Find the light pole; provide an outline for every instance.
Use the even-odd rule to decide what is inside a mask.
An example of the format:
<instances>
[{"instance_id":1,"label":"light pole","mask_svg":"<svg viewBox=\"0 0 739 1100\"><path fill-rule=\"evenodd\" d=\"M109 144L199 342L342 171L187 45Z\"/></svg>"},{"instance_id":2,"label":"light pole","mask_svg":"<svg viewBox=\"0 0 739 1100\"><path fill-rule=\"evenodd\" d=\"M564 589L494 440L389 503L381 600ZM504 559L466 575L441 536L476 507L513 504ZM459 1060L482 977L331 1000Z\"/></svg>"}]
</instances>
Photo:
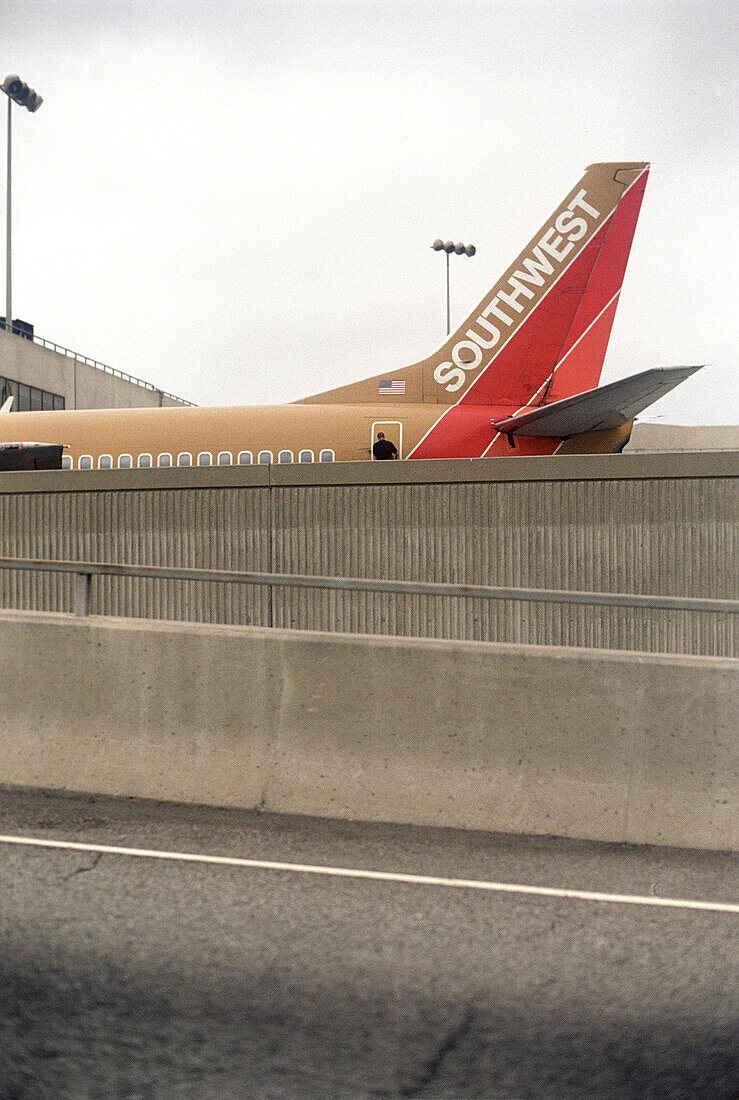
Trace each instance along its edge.
<instances>
[{"instance_id":1,"label":"light pole","mask_svg":"<svg viewBox=\"0 0 739 1100\"><path fill-rule=\"evenodd\" d=\"M7 171L6 194L6 301L5 330L13 332L12 320L11 239L11 123L12 115L11 110L13 102L28 109L32 113L38 110L44 100L15 74L8 75L1 86L2 90L8 97L7 132Z\"/></svg>"},{"instance_id":2,"label":"light pole","mask_svg":"<svg viewBox=\"0 0 739 1100\"><path fill-rule=\"evenodd\" d=\"M470 257L474 256L476 252L475 246L470 244L466 246L460 243L455 244L451 241L443 242L437 238L430 247L436 251L444 251L446 254L446 290L447 312L447 336L450 332L450 291L449 268L449 258L452 253L460 255L464 254Z\"/></svg>"}]
</instances>

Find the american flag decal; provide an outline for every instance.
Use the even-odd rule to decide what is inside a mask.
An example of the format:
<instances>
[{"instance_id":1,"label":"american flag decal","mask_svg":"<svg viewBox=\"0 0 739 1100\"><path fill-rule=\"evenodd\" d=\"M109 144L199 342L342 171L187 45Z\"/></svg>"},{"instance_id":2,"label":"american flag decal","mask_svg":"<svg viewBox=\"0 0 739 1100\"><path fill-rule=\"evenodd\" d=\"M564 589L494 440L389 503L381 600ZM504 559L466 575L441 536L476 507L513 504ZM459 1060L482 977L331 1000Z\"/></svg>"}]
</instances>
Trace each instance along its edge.
<instances>
[{"instance_id":1,"label":"american flag decal","mask_svg":"<svg viewBox=\"0 0 739 1100\"><path fill-rule=\"evenodd\" d=\"M406 385L405 380L388 380L379 382L379 395L405 395L406 389Z\"/></svg>"}]
</instances>

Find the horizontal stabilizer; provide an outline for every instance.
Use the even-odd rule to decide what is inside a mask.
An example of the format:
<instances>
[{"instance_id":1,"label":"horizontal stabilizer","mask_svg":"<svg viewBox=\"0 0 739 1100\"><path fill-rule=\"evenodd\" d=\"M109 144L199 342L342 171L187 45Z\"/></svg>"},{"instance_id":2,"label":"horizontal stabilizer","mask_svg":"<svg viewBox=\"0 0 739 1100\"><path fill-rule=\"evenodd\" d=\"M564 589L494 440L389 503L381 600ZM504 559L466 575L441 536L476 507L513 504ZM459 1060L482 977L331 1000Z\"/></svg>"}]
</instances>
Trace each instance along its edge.
<instances>
[{"instance_id":1,"label":"horizontal stabilizer","mask_svg":"<svg viewBox=\"0 0 739 1100\"><path fill-rule=\"evenodd\" d=\"M701 368L701 365L651 369L625 379L563 399L549 405L529 408L513 416L494 423L495 429L501 433L528 436L564 438L590 431L614 429L629 421L684 380Z\"/></svg>"}]
</instances>

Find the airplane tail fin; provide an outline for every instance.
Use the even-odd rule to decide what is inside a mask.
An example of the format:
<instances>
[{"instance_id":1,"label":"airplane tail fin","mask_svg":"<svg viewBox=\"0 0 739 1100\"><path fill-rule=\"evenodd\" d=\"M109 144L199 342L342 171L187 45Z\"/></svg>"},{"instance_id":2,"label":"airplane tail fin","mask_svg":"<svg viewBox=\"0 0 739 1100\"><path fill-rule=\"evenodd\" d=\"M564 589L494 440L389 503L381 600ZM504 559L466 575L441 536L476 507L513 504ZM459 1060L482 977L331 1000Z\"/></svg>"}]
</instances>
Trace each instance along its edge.
<instances>
[{"instance_id":1,"label":"airplane tail fin","mask_svg":"<svg viewBox=\"0 0 739 1100\"><path fill-rule=\"evenodd\" d=\"M650 166L645 162L594 163L473 312L433 355L415 364L303 399L302 403L375 403L386 396L399 403L416 403L526 406L557 400L597 386Z\"/></svg>"},{"instance_id":2,"label":"airplane tail fin","mask_svg":"<svg viewBox=\"0 0 739 1100\"><path fill-rule=\"evenodd\" d=\"M13 395L10 395L4 402L0 408L0 416L4 413L8 413L12 410L13 400L14 400Z\"/></svg>"},{"instance_id":3,"label":"airplane tail fin","mask_svg":"<svg viewBox=\"0 0 739 1100\"><path fill-rule=\"evenodd\" d=\"M447 345L445 359L433 364L433 379L456 404L527 406L557 400L596 386L599 379L650 166L642 163L591 164L580 181Z\"/></svg>"}]
</instances>

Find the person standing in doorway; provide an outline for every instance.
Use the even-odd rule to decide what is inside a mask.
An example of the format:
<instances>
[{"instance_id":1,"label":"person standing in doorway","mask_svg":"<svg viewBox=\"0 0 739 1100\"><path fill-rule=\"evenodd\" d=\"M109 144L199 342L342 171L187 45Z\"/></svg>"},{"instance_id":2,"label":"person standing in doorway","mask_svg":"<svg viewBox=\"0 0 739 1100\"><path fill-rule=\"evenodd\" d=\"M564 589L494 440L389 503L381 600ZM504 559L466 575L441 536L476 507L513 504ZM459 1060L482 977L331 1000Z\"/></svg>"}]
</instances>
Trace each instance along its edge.
<instances>
[{"instance_id":1,"label":"person standing in doorway","mask_svg":"<svg viewBox=\"0 0 739 1100\"><path fill-rule=\"evenodd\" d=\"M385 460L398 459L398 453L394 444L390 441L386 439L383 432L378 432L377 441L374 443L372 451L374 459L379 460Z\"/></svg>"}]
</instances>

